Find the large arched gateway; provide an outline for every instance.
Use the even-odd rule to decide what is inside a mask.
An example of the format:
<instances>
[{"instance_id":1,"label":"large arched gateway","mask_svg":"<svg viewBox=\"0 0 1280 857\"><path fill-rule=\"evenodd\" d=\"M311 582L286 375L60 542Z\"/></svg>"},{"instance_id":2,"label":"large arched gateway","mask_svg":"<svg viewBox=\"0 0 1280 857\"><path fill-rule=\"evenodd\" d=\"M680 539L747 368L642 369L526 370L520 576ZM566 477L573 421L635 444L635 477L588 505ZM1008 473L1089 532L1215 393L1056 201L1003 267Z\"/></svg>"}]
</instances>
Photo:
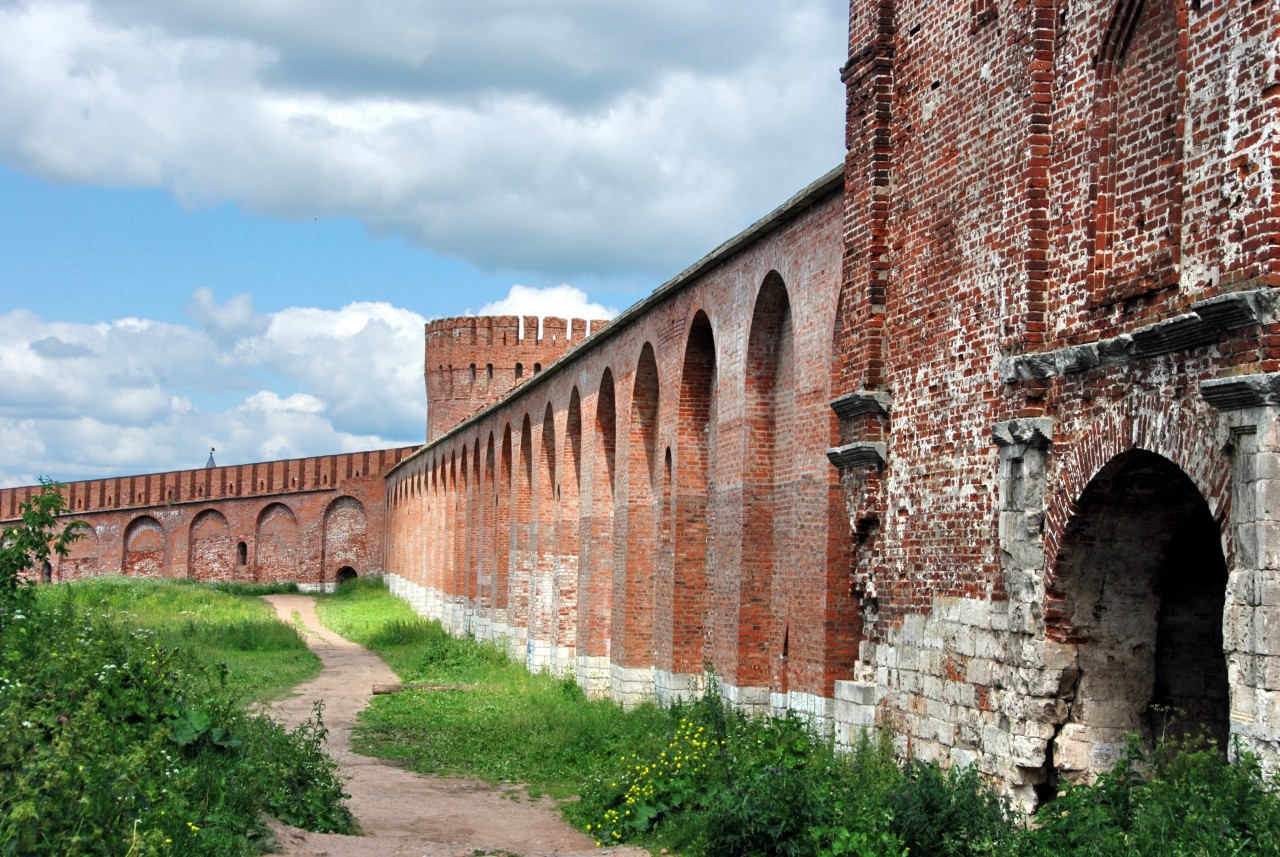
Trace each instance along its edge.
<instances>
[{"instance_id":1,"label":"large arched gateway","mask_svg":"<svg viewBox=\"0 0 1280 857\"><path fill-rule=\"evenodd\" d=\"M1137 448L1112 458L1092 479L1076 502L1077 511L1066 528L1046 600L1046 636L1075 648L1076 664L1060 691L1062 725L1053 748L1055 769L1063 775L1091 777L1110 767L1130 732L1149 738L1171 728L1180 732L1203 732L1224 746L1228 735L1228 682L1222 628L1227 576L1219 528L1198 488L1178 466L1160 455Z\"/></svg>"}]
</instances>

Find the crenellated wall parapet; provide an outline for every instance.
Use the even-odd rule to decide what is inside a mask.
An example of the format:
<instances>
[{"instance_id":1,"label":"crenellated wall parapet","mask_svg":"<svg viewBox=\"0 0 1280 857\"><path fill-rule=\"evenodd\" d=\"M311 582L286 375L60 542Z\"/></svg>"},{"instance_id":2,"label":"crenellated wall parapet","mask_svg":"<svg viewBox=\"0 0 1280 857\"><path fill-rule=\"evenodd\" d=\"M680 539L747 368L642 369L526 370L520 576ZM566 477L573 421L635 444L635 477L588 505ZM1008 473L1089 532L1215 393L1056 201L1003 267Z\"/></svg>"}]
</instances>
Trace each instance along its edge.
<instances>
[{"instance_id":1,"label":"crenellated wall parapet","mask_svg":"<svg viewBox=\"0 0 1280 857\"><path fill-rule=\"evenodd\" d=\"M399 448L158 473L115 477L66 483L62 490L69 512L75 514L188 503L205 503L215 500L333 490L353 480L381 477L403 458L414 451L415 447ZM38 485L0 489L0 522L17 519L20 505L40 490Z\"/></svg>"},{"instance_id":2,"label":"crenellated wall parapet","mask_svg":"<svg viewBox=\"0 0 1280 857\"><path fill-rule=\"evenodd\" d=\"M42 576L52 583L105 574L266 583L289 582L306 589L328 589L344 575L381 574L383 561L383 476L415 450L414 446L402 448L76 482L63 486L70 520L83 523L67 557L54 558ZM38 486L0 490L0 522L15 519Z\"/></svg>"}]
</instances>

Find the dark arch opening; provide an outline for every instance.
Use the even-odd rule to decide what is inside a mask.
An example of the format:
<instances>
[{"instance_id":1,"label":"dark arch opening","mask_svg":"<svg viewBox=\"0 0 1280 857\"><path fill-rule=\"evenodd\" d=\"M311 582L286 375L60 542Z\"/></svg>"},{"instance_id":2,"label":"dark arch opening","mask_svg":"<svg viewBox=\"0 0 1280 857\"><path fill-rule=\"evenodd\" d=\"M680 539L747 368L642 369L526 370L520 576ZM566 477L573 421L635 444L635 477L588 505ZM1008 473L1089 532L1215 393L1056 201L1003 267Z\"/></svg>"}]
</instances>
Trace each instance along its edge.
<instances>
[{"instance_id":1,"label":"dark arch opening","mask_svg":"<svg viewBox=\"0 0 1280 857\"><path fill-rule=\"evenodd\" d=\"M1229 735L1229 688L1222 629L1227 573L1219 529L1203 496L1188 476L1170 460L1145 450L1131 450L1112 459L1089 483L1076 503L1077 512L1066 528L1046 606L1046 634L1051 640L1077 647L1077 671L1062 694L1067 716L1051 749L1051 780L1059 773L1068 778L1090 777L1107 769L1124 744L1126 733L1136 732L1148 739L1163 734L1204 734L1224 749ZM1053 797L1052 781L1040 797Z\"/></svg>"},{"instance_id":2,"label":"dark arch opening","mask_svg":"<svg viewBox=\"0 0 1280 857\"><path fill-rule=\"evenodd\" d=\"M339 586L356 580L358 575L354 568L350 566L343 566L338 571L336 577L336 581Z\"/></svg>"}]
</instances>

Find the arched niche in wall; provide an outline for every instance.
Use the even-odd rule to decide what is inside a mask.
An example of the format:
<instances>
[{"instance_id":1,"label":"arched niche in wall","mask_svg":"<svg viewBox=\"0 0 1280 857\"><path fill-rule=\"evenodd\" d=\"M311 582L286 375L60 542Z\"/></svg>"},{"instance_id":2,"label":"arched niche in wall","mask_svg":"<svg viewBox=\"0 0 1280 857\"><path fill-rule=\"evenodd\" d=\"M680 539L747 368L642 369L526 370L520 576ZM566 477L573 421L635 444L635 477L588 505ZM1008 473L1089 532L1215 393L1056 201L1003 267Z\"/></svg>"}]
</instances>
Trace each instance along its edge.
<instances>
[{"instance_id":1,"label":"arched niche in wall","mask_svg":"<svg viewBox=\"0 0 1280 857\"><path fill-rule=\"evenodd\" d=\"M503 611L509 607L510 587L510 572L514 546L512 526L513 484L513 436L511 424L506 422L502 432L500 470L494 499L496 518L494 551L495 555L495 607Z\"/></svg>"},{"instance_id":2,"label":"arched niche in wall","mask_svg":"<svg viewBox=\"0 0 1280 857\"><path fill-rule=\"evenodd\" d=\"M781 549L789 542L788 506L784 496L796 450L792 416L795 410L794 333L790 299L781 275L771 271L764 279L756 301L749 334L745 380L745 418L747 430L743 475L743 518L744 524L739 599L740 613L736 679L740 687L769 687L776 692L785 692L785 593L776 591L775 577L779 570Z\"/></svg>"},{"instance_id":3,"label":"arched niche in wall","mask_svg":"<svg viewBox=\"0 0 1280 857\"><path fill-rule=\"evenodd\" d=\"M1116 456L1097 472L1073 505L1075 512L1064 529L1044 609L1047 639L1074 650L1074 669L1066 671L1060 683L1061 714L1050 758L1054 766L1036 791L1049 797L1059 775L1068 779L1089 779L1107 769L1123 748L1130 732L1151 738L1173 731L1208 735L1225 749L1229 731L1229 682L1222 638L1227 576L1220 529L1195 483L1172 461L1148 450L1134 449Z\"/></svg>"},{"instance_id":4,"label":"arched niche in wall","mask_svg":"<svg viewBox=\"0 0 1280 857\"><path fill-rule=\"evenodd\" d=\"M715 655L705 644L710 630L706 583L709 543L709 504L713 495L711 459L715 444L713 437L716 409L715 393L717 365L714 334L708 316L700 310L690 325L680 379L675 474L673 636L672 646L673 670L678 673L697 674Z\"/></svg>"},{"instance_id":5,"label":"arched niche in wall","mask_svg":"<svg viewBox=\"0 0 1280 857\"><path fill-rule=\"evenodd\" d=\"M163 577L167 571L166 564L167 536L162 526L154 517L143 515L132 520L125 529L122 573L129 576Z\"/></svg>"},{"instance_id":6,"label":"arched niche in wall","mask_svg":"<svg viewBox=\"0 0 1280 857\"><path fill-rule=\"evenodd\" d=\"M297 582L301 565L301 541L296 516L286 504L276 502L267 505L259 514L256 525L256 553L253 571L253 580L263 582Z\"/></svg>"},{"instance_id":7,"label":"arched niche in wall","mask_svg":"<svg viewBox=\"0 0 1280 857\"><path fill-rule=\"evenodd\" d=\"M484 454L483 476L480 503L480 548L478 581L480 609L487 609L495 606L496 567L498 544L497 476L496 472L497 460L495 437L492 431L487 436Z\"/></svg>"},{"instance_id":8,"label":"arched niche in wall","mask_svg":"<svg viewBox=\"0 0 1280 857\"><path fill-rule=\"evenodd\" d=\"M622 631L621 659L624 666L641 668L653 666L654 586L657 556L657 518L655 504L656 451L659 404L659 376L653 346L647 342L641 348L634 376L631 403L627 479L625 561L622 591L615 593L615 633Z\"/></svg>"},{"instance_id":9,"label":"arched niche in wall","mask_svg":"<svg viewBox=\"0 0 1280 857\"><path fill-rule=\"evenodd\" d=\"M67 528L79 537L70 544L68 554L59 560L56 576L57 581L73 580L102 573L98 534L95 528L84 523L78 523Z\"/></svg>"},{"instance_id":10,"label":"arched niche in wall","mask_svg":"<svg viewBox=\"0 0 1280 857\"><path fill-rule=\"evenodd\" d=\"M1096 75L1093 202L1093 262L1092 305L1103 306L1178 285L1181 251L1183 142L1185 134L1185 54L1181 22L1186 19L1179 0L1118 0L1094 61Z\"/></svg>"},{"instance_id":11,"label":"arched niche in wall","mask_svg":"<svg viewBox=\"0 0 1280 857\"><path fill-rule=\"evenodd\" d=\"M322 583L337 582L336 576L339 569L344 566L349 566L362 575L370 570L370 552L367 515L365 508L356 498L344 495L336 498L326 508L323 521L322 564Z\"/></svg>"},{"instance_id":12,"label":"arched niche in wall","mask_svg":"<svg viewBox=\"0 0 1280 857\"><path fill-rule=\"evenodd\" d=\"M615 470L617 439L616 432L616 400L614 378L611 369L605 368L596 396L591 481L592 497L587 538L590 551L587 572L588 584L579 594L580 610L587 618L585 632L586 654L599 657L610 653L615 543Z\"/></svg>"},{"instance_id":13,"label":"arched niche in wall","mask_svg":"<svg viewBox=\"0 0 1280 857\"><path fill-rule=\"evenodd\" d=\"M195 516L190 527L188 542L188 575L192 580L230 580L236 567L236 550L230 537L228 521L222 513L215 509L206 509Z\"/></svg>"}]
</instances>

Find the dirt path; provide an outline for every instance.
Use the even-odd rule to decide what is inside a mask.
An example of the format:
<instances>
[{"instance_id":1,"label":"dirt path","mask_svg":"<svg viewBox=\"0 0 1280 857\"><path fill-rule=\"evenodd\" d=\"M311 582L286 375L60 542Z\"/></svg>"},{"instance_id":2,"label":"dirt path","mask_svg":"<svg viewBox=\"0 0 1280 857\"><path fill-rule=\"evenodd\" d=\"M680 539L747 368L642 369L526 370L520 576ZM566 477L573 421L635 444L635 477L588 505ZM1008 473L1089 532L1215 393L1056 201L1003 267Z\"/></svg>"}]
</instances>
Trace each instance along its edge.
<instances>
[{"instance_id":1,"label":"dirt path","mask_svg":"<svg viewBox=\"0 0 1280 857\"><path fill-rule=\"evenodd\" d=\"M532 802L523 796L515 800L507 796L511 789L498 789L477 781L417 775L394 765L351 752L350 731L358 712L368 704L372 684L397 682L397 677L376 655L324 628L316 617L314 599L301 595L267 596L284 622L293 624L295 611L308 630L308 644L324 663L319 677L296 688L297 696L272 705L270 713L290 728L310 715L314 699L325 701L324 721L329 730L328 750L339 763L351 797L350 804L366 835L357 837L309 833L276 822L275 829L281 852L287 857L413 855L420 857L464 857L497 852L503 855L587 855L617 857L647 857L647 852L639 849L596 850L589 838L565 824L548 801Z\"/></svg>"}]
</instances>

